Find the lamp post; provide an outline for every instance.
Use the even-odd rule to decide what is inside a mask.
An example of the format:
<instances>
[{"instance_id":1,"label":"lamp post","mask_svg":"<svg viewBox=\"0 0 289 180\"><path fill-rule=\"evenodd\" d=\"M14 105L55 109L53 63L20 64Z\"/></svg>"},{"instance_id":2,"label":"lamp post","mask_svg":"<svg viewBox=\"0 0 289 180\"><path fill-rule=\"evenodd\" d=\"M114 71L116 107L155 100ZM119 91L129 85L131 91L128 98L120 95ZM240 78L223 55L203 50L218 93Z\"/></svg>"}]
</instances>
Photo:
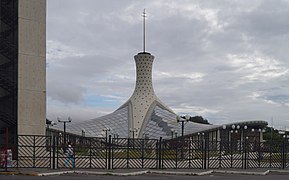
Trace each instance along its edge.
<instances>
[{"instance_id":1,"label":"lamp post","mask_svg":"<svg viewBox=\"0 0 289 180\"><path fill-rule=\"evenodd\" d=\"M64 129L63 134L64 142L63 142L65 146L66 142L66 123L70 123L72 121L71 117L67 117L69 118L66 120L65 119L63 120L59 117L57 117L58 122L65 124L64 125ZM65 151L65 147L64 145L64 149Z\"/></svg>"},{"instance_id":2,"label":"lamp post","mask_svg":"<svg viewBox=\"0 0 289 180\"><path fill-rule=\"evenodd\" d=\"M174 137L175 130L173 128L171 131L171 139L175 138Z\"/></svg>"},{"instance_id":3,"label":"lamp post","mask_svg":"<svg viewBox=\"0 0 289 180\"><path fill-rule=\"evenodd\" d=\"M114 133L113 136L113 137L118 139L119 135L118 133Z\"/></svg>"},{"instance_id":4,"label":"lamp post","mask_svg":"<svg viewBox=\"0 0 289 180\"><path fill-rule=\"evenodd\" d=\"M149 133L143 133L143 135L144 139L149 139Z\"/></svg>"},{"instance_id":5,"label":"lamp post","mask_svg":"<svg viewBox=\"0 0 289 180\"><path fill-rule=\"evenodd\" d=\"M197 133L198 137L198 141L203 141L205 136L205 133L203 132L201 133L199 132Z\"/></svg>"},{"instance_id":6,"label":"lamp post","mask_svg":"<svg viewBox=\"0 0 289 180\"><path fill-rule=\"evenodd\" d=\"M243 141L245 139L246 135L247 128L248 128L246 124L243 128Z\"/></svg>"},{"instance_id":7,"label":"lamp post","mask_svg":"<svg viewBox=\"0 0 289 180\"><path fill-rule=\"evenodd\" d=\"M49 136L50 136L52 135L52 139L54 137L54 133L49 131L50 127L55 126L53 125L57 125L58 124L53 121L46 121L46 128L47 126L46 130L46 134Z\"/></svg>"},{"instance_id":8,"label":"lamp post","mask_svg":"<svg viewBox=\"0 0 289 180\"><path fill-rule=\"evenodd\" d=\"M245 147L246 149L246 131L248 127L246 126L248 125L244 125L242 129L241 127L241 142L243 150Z\"/></svg>"},{"instance_id":9,"label":"lamp post","mask_svg":"<svg viewBox=\"0 0 289 180\"><path fill-rule=\"evenodd\" d=\"M59 137L59 144L63 143L61 142L62 140L62 133L60 131L58 135Z\"/></svg>"},{"instance_id":10,"label":"lamp post","mask_svg":"<svg viewBox=\"0 0 289 180\"><path fill-rule=\"evenodd\" d=\"M223 125L222 128L220 135L220 147L221 153L223 149L224 151L224 147L226 147L224 143L226 141L224 137L228 136L226 132L226 130L227 126L225 125Z\"/></svg>"},{"instance_id":11,"label":"lamp post","mask_svg":"<svg viewBox=\"0 0 289 180\"><path fill-rule=\"evenodd\" d=\"M253 140L250 140L255 142L256 141L255 136L255 132L254 134L255 130L253 127L251 130L252 134L251 137L253 136L254 138L250 138Z\"/></svg>"},{"instance_id":12,"label":"lamp post","mask_svg":"<svg viewBox=\"0 0 289 180\"><path fill-rule=\"evenodd\" d=\"M231 127L230 135L231 137L231 148L233 148L237 150L239 150L241 147L241 142L242 136L240 132L239 133L240 125L234 125L234 123ZM237 136L240 135L240 137ZM235 143L234 141L235 138Z\"/></svg>"},{"instance_id":13,"label":"lamp post","mask_svg":"<svg viewBox=\"0 0 289 180\"><path fill-rule=\"evenodd\" d=\"M240 149L241 147L241 138L242 140L241 134L240 125L237 125L236 128L235 132L237 137L237 149Z\"/></svg>"},{"instance_id":14,"label":"lamp post","mask_svg":"<svg viewBox=\"0 0 289 180\"><path fill-rule=\"evenodd\" d=\"M238 133L240 128L240 125L237 125L236 127L236 131L234 132ZM240 136L242 135L240 134L239 132ZM240 137L240 139L241 139L241 138Z\"/></svg>"},{"instance_id":15,"label":"lamp post","mask_svg":"<svg viewBox=\"0 0 289 180\"><path fill-rule=\"evenodd\" d=\"M108 131L111 131L111 129L106 127L102 130L105 132L106 142L107 140Z\"/></svg>"},{"instance_id":16,"label":"lamp post","mask_svg":"<svg viewBox=\"0 0 289 180\"><path fill-rule=\"evenodd\" d=\"M130 128L130 132L132 133L133 147L134 149L134 133L137 132L137 129L133 128Z\"/></svg>"},{"instance_id":17,"label":"lamp post","mask_svg":"<svg viewBox=\"0 0 289 180\"><path fill-rule=\"evenodd\" d=\"M258 129L259 133L259 140L260 144L262 140L261 135L262 137L262 129L260 128Z\"/></svg>"},{"instance_id":18,"label":"lamp post","mask_svg":"<svg viewBox=\"0 0 289 180\"><path fill-rule=\"evenodd\" d=\"M85 137L85 132L86 132L84 128L81 129L82 135L82 137Z\"/></svg>"},{"instance_id":19,"label":"lamp post","mask_svg":"<svg viewBox=\"0 0 289 180\"><path fill-rule=\"evenodd\" d=\"M58 124L53 121L51 121L45 124L47 125L47 130L51 129L50 128L51 125L51 127Z\"/></svg>"},{"instance_id":20,"label":"lamp post","mask_svg":"<svg viewBox=\"0 0 289 180\"><path fill-rule=\"evenodd\" d=\"M185 116L185 119L181 118L178 114L178 116L176 116L177 122L180 123L181 123L181 134L183 139L184 135L184 127L186 121L187 123L190 119L190 116L188 115Z\"/></svg>"},{"instance_id":21,"label":"lamp post","mask_svg":"<svg viewBox=\"0 0 289 180\"><path fill-rule=\"evenodd\" d=\"M246 156L248 156L247 152L248 146L247 144L248 140L248 135L247 137L246 132L248 128L247 124L246 126L245 124L242 129L242 138L243 148L242 148L244 153L244 157L243 166L246 170L247 166L247 161L248 157Z\"/></svg>"},{"instance_id":22,"label":"lamp post","mask_svg":"<svg viewBox=\"0 0 289 180\"><path fill-rule=\"evenodd\" d=\"M185 117L185 119L184 119L179 116L176 117L178 123L181 123L181 157L183 160L184 156L184 128L185 122L188 122L190 118L189 114L188 116L187 114Z\"/></svg>"},{"instance_id":23,"label":"lamp post","mask_svg":"<svg viewBox=\"0 0 289 180\"><path fill-rule=\"evenodd\" d=\"M200 142L200 140L203 140L202 133L198 132L198 142Z\"/></svg>"},{"instance_id":24,"label":"lamp post","mask_svg":"<svg viewBox=\"0 0 289 180\"><path fill-rule=\"evenodd\" d=\"M129 128L131 129L129 130L132 134L132 138L134 139L134 133L137 132L137 129L133 128Z\"/></svg>"},{"instance_id":25,"label":"lamp post","mask_svg":"<svg viewBox=\"0 0 289 180\"><path fill-rule=\"evenodd\" d=\"M220 139L223 143L224 141L224 137L229 136L225 134L227 134L226 131L227 126L225 125L223 125L222 128L222 130L220 134Z\"/></svg>"},{"instance_id":26,"label":"lamp post","mask_svg":"<svg viewBox=\"0 0 289 180\"><path fill-rule=\"evenodd\" d=\"M233 140L233 135L235 127L234 123L233 125L231 125L230 138L230 142L234 141Z\"/></svg>"},{"instance_id":27,"label":"lamp post","mask_svg":"<svg viewBox=\"0 0 289 180\"><path fill-rule=\"evenodd\" d=\"M233 124L231 127L231 132L230 130L231 134L231 140L232 142L232 138L234 131L236 135L237 134L239 133L240 125L237 125L237 126ZM241 139L241 132L240 134L240 141Z\"/></svg>"}]
</instances>

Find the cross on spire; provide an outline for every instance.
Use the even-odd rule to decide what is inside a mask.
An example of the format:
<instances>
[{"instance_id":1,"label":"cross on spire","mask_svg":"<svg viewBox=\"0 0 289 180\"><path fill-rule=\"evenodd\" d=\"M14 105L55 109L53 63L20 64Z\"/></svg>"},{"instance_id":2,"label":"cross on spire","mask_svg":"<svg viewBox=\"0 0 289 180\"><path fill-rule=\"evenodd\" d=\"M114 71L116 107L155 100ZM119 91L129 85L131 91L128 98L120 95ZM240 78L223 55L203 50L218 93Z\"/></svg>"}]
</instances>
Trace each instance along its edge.
<instances>
[{"instance_id":1,"label":"cross on spire","mask_svg":"<svg viewBox=\"0 0 289 180\"><path fill-rule=\"evenodd\" d=\"M143 19L143 52L145 52L145 19L147 16L144 8L142 15Z\"/></svg>"}]
</instances>

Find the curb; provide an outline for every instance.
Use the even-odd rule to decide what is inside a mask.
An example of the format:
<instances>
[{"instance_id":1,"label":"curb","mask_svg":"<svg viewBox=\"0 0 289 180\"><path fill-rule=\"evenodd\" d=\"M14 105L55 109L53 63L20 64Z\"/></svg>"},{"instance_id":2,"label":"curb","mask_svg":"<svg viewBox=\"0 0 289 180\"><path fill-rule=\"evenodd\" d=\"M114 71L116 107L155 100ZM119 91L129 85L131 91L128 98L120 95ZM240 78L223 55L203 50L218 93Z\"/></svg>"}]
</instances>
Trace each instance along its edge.
<instances>
[{"instance_id":1,"label":"curb","mask_svg":"<svg viewBox=\"0 0 289 180\"><path fill-rule=\"evenodd\" d=\"M14 172L0 172L0 175L19 175L21 173L17 172L13 171Z\"/></svg>"},{"instance_id":2,"label":"curb","mask_svg":"<svg viewBox=\"0 0 289 180\"><path fill-rule=\"evenodd\" d=\"M275 173L273 172L278 173L288 173L289 175L289 170L268 170L269 172L267 173L272 173L270 172Z\"/></svg>"},{"instance_id":3,"label":"curb","mask_svg":"<svg viewBox=\"0 0 289 180\"><path fill-rule=\"evenodd\" d=\"M134 172L122 173L106 172L100 172L84 171L74 171L74 173L82 174L95 175L107 175L122 176L131 176L140 175L148 173L148 171L146 170L144 171L138 171Z\"/></svg>"},{"instance_id":4,"label":"curb","mask_svg":"<svg viewBox=\"0 0 289 180\"><path fill-rule=\"evenodd\" d=\"M213 172L212 170L208 171L200 172L201 173L191 172L184 172L168 171L164 171L150 170L149 173L163 174L174 175L186 175L199 176L211 174Z\"/></svg>"},{"instance_id":5,"label":"curb","mask_svg":"<svg viewBox=\"0 0 289 180\"><path fill-rule=\"evenodd\" d=\"M267 175L269 172L269 170L267 170L264 172L256 172L240 171L234 171L218 170L213 170L213 173L217 173L232 174L237 174L252 175Z\"/></svg>"},{"instance_id":6,"label":"curb","mask_svg":"<svg viewBox=\"0 0 289 180\"><path fill-rule=\"evenodd\" d=\"M177 171L147 170L142 170L138 171L121 173L115 172L104 171L102 172L92 171L88 171L82 170L84 171L79 170L73 171L74 170L70 171L62 171L54 172L42 173L30 172L32 173L26 172L17 171L5 172L0 172L0 175L16 175L37 176L51 176L67 174L74 174L72 173L91 175L102 175L123 176L134 176L146 174L151 173L159 174L176 175L182 175L201 176L208 175L214 173L233 174L254 175L266 175L272 172L273 173L288 173L289 175L289 170L264 170L264 172L252 172L246 171L226 170L209 170L201 172L183 172Z\"/></svg>"},{"instance_id":7,"label":"curb","mask_svg":"<svg viewBox=\"0 0 289 180\"><path fill-rule=\"evenodd\" d=\"M215 171L212 170L208 170L210 171L204 171L206 172L197 173L201 176L211 174Z\"/></svg>"},{"instance_id":8,"label":"curb","mask_svg":"<svg viewBox=\"0 0 289 180\"><path fill-rule=\"evenodd\" d=\"M122 173L106 172L101 172L85 171L61 171L63 172L58 172L44 173L40 173L36 175L39 176L51 176L55 175L70 174L76 173L79 174L96 175L106 175L123 176L133 176L140 175L148 173L148 171L140 171L134 172Z\"/></svg>"},{"instance_id":9,"label":"curb","mask_svg":"<svg viewBox=\"0 0 289 180\"><path fill-rule=\"evenodd\" d=\"M58 175L67 174L71 174L75 172L76 171L63 171L59 172L54 172L44 173L40 173L34 174L37 176L49 176Z\"/></svg>"}]
</instances>

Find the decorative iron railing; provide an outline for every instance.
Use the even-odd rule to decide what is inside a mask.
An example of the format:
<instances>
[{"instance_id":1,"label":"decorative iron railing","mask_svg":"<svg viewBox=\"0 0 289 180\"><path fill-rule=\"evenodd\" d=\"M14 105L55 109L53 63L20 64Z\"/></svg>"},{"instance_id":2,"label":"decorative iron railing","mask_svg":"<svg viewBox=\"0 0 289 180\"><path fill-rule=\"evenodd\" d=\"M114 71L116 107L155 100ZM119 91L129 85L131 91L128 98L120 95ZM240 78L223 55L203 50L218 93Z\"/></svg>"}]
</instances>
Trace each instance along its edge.
<instances>
[{"instance_id":1,"label":"decorative iron railing","mask_svg":"<svg viewBox=\"0 0 289 180\"><path fill-rule=\"evenodd\" d=\"M154 139L113 138L110 136L107 138L96 138L86 137L70 139L74 151L73 158L65 165L68 155L62 137L40 136L34 136L18 136L18 145L12 149L13 155L13 163L12 168L52 168L54 169L72 167L73 159L75 164L74 168L105 169L143 168L150 169L179 169L183 168L190 169L204 169L227 168L277 168L284 169L289 167L289 145L287 141L267 143L269 142L211 141L203 140L199 141L195 141L184 139L174 139L170 140ZM4 144L0 149L6 147Z\"/></svg>"}]
</instances>

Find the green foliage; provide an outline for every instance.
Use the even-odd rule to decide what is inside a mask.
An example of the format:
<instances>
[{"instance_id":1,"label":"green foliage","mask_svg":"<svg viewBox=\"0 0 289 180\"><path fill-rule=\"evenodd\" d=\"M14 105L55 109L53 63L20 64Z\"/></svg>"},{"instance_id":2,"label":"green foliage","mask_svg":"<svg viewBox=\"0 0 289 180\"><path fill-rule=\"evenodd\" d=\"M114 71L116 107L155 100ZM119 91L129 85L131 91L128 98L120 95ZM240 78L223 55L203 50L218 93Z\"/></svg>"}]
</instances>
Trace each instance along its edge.
<instances>
[{"instance_id":1,"label":"green foliage","mask_svg":"<svg viewBox=\"0 0 289 180\"><path fill-rule=\"evenodd\" d=\"M189 121L202 124L210 124L207 119L205 119L201 116L193 116L195 117L190 117ZM186 117L181 117L184 118Z\"/></svg>"},{"instance_id":2,"label":"green foliage","mask_svg":"<svg viewBox=\"0 0 289 180\"><path fill-rule=\"evenodd\" d=\"M283 141L282 135L280 135L278 130L271 127L267 127L266 126L265 131L263 134L263 138L266 142L270 143L273 142L271 143L276 142Z\"/></svg>"}]
</instances>

